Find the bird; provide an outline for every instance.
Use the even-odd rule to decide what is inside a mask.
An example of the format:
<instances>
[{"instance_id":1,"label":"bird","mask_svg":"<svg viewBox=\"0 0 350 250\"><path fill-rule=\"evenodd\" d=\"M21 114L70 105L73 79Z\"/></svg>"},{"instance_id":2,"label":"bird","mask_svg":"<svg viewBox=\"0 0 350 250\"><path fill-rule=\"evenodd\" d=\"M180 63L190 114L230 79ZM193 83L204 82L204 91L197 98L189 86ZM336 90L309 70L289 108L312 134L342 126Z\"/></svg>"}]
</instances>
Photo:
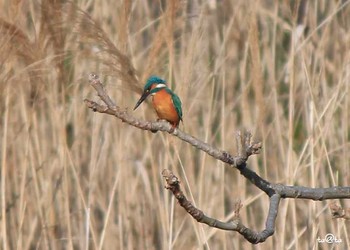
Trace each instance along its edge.
<instances>
[{"instance_id":1,"label":"bird","mask_svg":"<svg viewBox=\"0 0 350 250\"><path fill-rule=\"evenodd\" d=\"M182 120L182 104L180 99L172 90L167 87L166 81L157 76L150 76L146 82L144 88L143 93L133 109L136 110L140 105L148 96L152 95L152 103L155 110L159 118L167 121L171 124L173 129L177 128Z\"/></svg>"}]
</instances>

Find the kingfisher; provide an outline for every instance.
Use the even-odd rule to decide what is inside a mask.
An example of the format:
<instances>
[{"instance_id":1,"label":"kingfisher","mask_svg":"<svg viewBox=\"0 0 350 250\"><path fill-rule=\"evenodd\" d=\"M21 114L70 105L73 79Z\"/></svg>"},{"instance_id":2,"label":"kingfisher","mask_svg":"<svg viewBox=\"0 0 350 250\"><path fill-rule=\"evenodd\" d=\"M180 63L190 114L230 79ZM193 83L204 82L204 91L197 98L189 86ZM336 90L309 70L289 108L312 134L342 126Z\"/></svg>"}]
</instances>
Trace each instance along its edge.
<instances>
[{"instance_id":1,"label":"kingfisher","mask_svg":"<svg viewBox=\"0 0 350 250\"><path fill-rule=\"evenodd\" d=\"M167 121L171 124L173 128L176 128L182 120L182 104L180 98L171 90L166 86L166 81L162 79L157 76L152 76L148 78L148 79L144 87L143 93L134 108L134 110L138 108L141 103L150 95L152 96L152 103L155 110L159 118Z\"/></svg>"}]
</instances>

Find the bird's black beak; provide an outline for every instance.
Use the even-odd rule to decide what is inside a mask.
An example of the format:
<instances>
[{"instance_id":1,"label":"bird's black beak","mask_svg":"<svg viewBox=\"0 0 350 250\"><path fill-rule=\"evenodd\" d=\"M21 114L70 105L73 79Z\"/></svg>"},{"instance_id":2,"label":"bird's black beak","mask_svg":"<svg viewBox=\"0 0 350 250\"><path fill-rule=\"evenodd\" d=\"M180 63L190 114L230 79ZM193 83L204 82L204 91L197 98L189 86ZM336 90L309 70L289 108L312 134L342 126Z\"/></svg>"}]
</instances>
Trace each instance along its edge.
<instances>
[{"instance_id":1,"label":"bird's black beak","mask_svg":"<svg viewBox=\"0 0 350 250\"><path fill-rule=\"evenodd\" d=\"M149 96L150 92L151 91L145 91L140 98L136 104L134 108L135 111L141 103Z\"/></svg>"}]
</instances>

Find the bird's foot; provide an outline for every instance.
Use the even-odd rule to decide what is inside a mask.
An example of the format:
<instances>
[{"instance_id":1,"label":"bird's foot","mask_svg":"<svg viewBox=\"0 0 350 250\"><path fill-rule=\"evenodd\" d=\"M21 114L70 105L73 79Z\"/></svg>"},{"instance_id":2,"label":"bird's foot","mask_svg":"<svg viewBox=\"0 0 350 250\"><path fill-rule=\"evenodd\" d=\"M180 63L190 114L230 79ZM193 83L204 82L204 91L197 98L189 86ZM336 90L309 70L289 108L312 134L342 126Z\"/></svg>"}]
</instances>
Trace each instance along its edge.
<instances>
[{"instance_id":1,"label":"bird's foot","mask_svg":"<svg viewBox=\"0 0 350 250\"><path fill-rule=\"evenodd\" d=\"M169 132L170 133L174 133L175 130L178 126L178 124L174 123L172 123L164 119L157 118L157 122L165 121L170 123L171 124L171 128ZM158 131L156 131L150 130L154 133Z\"/></svg>"}]
</instances>

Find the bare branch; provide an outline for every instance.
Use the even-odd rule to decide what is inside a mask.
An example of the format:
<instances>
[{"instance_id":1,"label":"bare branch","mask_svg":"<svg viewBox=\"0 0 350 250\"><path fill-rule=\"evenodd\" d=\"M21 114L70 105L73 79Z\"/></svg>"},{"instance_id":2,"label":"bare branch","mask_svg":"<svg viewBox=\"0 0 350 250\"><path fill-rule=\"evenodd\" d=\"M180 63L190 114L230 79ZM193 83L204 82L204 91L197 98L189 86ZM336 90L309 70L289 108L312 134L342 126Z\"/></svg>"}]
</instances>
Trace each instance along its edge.
<instances>
[{"instance_id":1,"label":"bare branch","mask_svg":"<svg viewBox=\"0 0 350 250\"><path fill-rule=\"evenodd\" d=\"M215 158L231 165L234 167L241 167L245 166L244 164L247 159L247 155L242 156L234 157L227 152L218 149L192 136L185 133L178 128L174 129L168 122L162 121L158 122L143 121L136 118L130 115L127 110L123 110L118 107L107 94L105 89L103 85L98 76L94 74L90 74L89 79L90 83L94 88L97 92L98 95L105 104L106 105L101 105L93 101L86 99L84 101L87 106L95 112L103 113L115 116L120 119L124 122L135 127L145 130L153 131L162 131L167 132L175 136L197 148L207 153L211 156ZM259 146L259 144L253 144L249 145L243 144L256 153Z\"/></svg>"},{"instance_id":2,"label":"bare branch","mask_svg":"<svg viewBox=\"0 0 350 250\"><path fill-rule=\"evenodd\" d=\"M305 199L309 199L319 201L330 199L346 199L350 198L350 187L340 187L318 188L312 188L300 186L288 186L280 184L276 184L271 186L276 192L280 194L282 198L290 198Z\"/></svg>"},{"instance_id":3,"label":"bare branch","mask_svg":"<svg viewBox=\"0 0 350 250\"><path fill-rule=\"evenodd\" d=\"M94 74L90 74L89 77L89 81L92 87L96 90L98 95L106 104L110 109L115 110L117 109L116 105L108 95L101 81L100 80L98 75Z\"/></svg>"},{"instance_id":4,"label":"bare branch","mask_svg":"<svg viewBox=\"0 0 350 250\"><path fill-rule=\"evenodd\" d=\"M115 104L113 100L108 95L98 76L92 73L89 78L91 84L96 90L98 95L104 103L104 106L93 101L86 99L84 101L88 108L96 112L112 115L126 123L137 128L154 132L159 131L167 132L173 135L215 158L239 170L242 175L258 188L263 191L269 196L270 202L270 206L264 230L260 232L256 232L244 226L238 217L241 206L240 202L236 203L235 212L236 215L234 220L229 222L223 222L207 216L187 199L181 190L178 178L170 170L164 170L162 173L167 183L166 188L172 191L181 206L194 218L199 222L224 230L237 231L253 244L264 242L267 238L274 234L275 222L278 212L279 203L281 198L308 199L314 200L339 199L346 199L350 198L350 187L313 188L298 186L288 186L281 184L272 184L247 167L246 163L250 155L258 154L262 147L261 142L252 142L252 135L248 131L242 135L239 131L236 137L238 144L238 156L233 156L227 152L216 148L184 132L177 128L175 129L166 121L153 122L140 120L129 114L127 110L123 110ZM334 218L350 218L350 209L344 210L339 206L331 205L331 209Z\"/></svg>"},{"instance_id":5,"label":"bare branch","mask_svg":"<svg viewBox=\"0 0 350 250\"><path fill-rule=\"evenodd\" d=\"M238 169L242 175L246 178L253 184L263 191L269 196L271 196L277 192L272 188L272 187L271 183L261 177L252 170L247 167L242 167L244 168L238 168Z\"/></svg>"},{"instance_id":6,"label":"bare branch","mask_svg":"<svg viewBox=\"0 0 350 250\"><path fill-rule=\"evenodd\" d=\"M266 239L274 234L275 222L277 216L280 197L278 194L275 194L270 197L270 207L267 218L266 223L266 228L260 232L256 232L248 228L241 223L239 216L239 211L242 206L239 200L235 206L235 216L232 221L224 222L218 220L205 215L202 211L194 206L186 197L182 191L180 186L180 182L178 178L169 170L165 169L162 174L166 181L166 188L170 190L178 201L180 205L195 219L199 222L219 229L231 231L236 231L240 233L243 237L253 244L257 244L265 241Z\"/></svg>"},{"instance_id":7,"label":"bare branch","mask_svg":"<svg viewBox=\"0 0 350 250\"><path fill-rule=\"evenodd\" d=\"M103 113L115 116L124 122L135 127L145 130L153 131L162 131L167 132L190 144L198 149L203 151L213 157L238 169L242 175L246 178L253 184L266 193L270 197L275 194L279 194L283 198L297 198L304 199L321 200L343 198L350 198L350 187L313 188L297 186L288 186L281 184L272 184L258 175L246 166L246 162L251 155L259 153L262 146L261 142L252 142L252 134L246 131L243 135L239 132L237 133L238 151L238 156L233 156L227 152L216 148L184 132L177 128L174 130L170 124L164 121L156 122L146 121L140 120L130 115L127 110L123 110L116 105L108 95L98 75L94 74L90 74L89 79L90 83L95 89L98 95L106 105L101 105L93 101L85 99L86 106L96 112Z\"/></svg>"}]
</instances>

